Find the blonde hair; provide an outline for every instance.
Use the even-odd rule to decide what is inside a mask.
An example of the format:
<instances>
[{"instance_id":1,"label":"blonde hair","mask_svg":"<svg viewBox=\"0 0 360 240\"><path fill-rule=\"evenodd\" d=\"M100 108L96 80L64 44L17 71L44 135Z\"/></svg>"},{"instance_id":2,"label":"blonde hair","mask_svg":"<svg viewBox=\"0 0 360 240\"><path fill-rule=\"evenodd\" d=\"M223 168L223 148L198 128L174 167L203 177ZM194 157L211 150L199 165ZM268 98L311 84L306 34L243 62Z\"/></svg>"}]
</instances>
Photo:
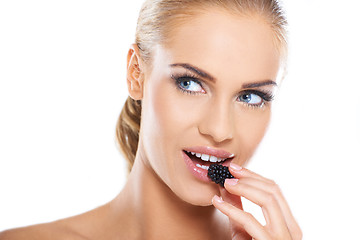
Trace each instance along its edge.
<instances>
[{"instance_id":1,"label":"blonde hair","mask_svg":"<svg viewBox=\"0 0 360 240\"><path fill-rule=\"evenodd\" d=\"M224 10L229 13L244 16L249 16L256 15L261 17L267 22L274 32L274 41L284 58L287 54L287 49L286 30L287 22L282 10L281 6L277 0L146 0L143 4L139 14L136 31L135 42L139 49L139 54L142 61L150 68L152 63L152 50L155 45L160 44L165 44L171 41L172 31L176 30L178 26L190 20L200 13L214 7L218 9ZM116 127L116 137L121 151L125 157L128 163L128 169L130 173L135 159L139 138L141 114L141 102L128 97L120 114Z\"/></svg>"}]
</instances>

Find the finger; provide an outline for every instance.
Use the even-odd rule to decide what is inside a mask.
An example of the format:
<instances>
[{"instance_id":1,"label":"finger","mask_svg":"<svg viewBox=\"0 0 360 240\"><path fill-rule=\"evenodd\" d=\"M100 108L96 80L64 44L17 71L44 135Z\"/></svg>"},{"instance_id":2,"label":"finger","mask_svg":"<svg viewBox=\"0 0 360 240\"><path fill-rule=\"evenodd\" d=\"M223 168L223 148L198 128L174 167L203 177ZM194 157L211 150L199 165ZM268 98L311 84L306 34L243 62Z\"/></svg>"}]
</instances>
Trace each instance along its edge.
<instances>
[{"instance_id":1,"label":"finger","mask_svg":"<svg viewBox=\"0 0 360 240\"><path fill-rule=\"evenodd\" d=\"M290 208L281 191L277 184L272 180L271 180L251 171L236 164L232 163L230 163L229 169L232 175L236 177L241 179L246 178L250 178L257 179L271 185L266 186L264 184L262 189L266 188L271 190L271 192L275 195L278 200L281 210L283 214L289 230L290 231L292 236L294 236L294 239L301 239L302 233L301 229L291 211Z\"/></svg>"},{"instance_id":2,"label":"finger","mask_svg":"<svg viewBox=\"0 0 360 240\"><path fill-rule=\"evenodd\" d=\"M237 178L250 177L268 182L270 183L273 182L273 181L262 176L256 173L251 171L251 170L244 168L234 163L230 163L229 170L234 177Z\"/></svg>"},{"instance_id":3,"label":"finger","mask_svg":"<svg viewBox=\"0 0 360 240\"><path fill-rule=\"evenodd\" d=\"M242 210L243 210L243 206L242 204L241 197L230 193L224 188L223 187L219 187L221 196L222 199L227 202L239 209ZM231 227L233 228L233 232L236 234L232 236L234 240L235 239L249 239L251 236L242 228L232 220L230 220Z\"/></svg>"},{"instance_id":4,"label":"finger","mask_svg":"<svg viewBox=\"0 0 360 240\"><path fill-rule=\"evenodd\" d=\"M287 230L287 226L279 205L276 198L272 195L260 189L246 184L238 181L238 179L226 179L224 185L226 190L233 194L244 197L254 203L258 205L262 208L267 225L274 229L276 232L281 233Z\"/></svg>"},{"instance_id":5,"label":"finger","mask_svg":"<svg viewBox=\"0 0 360 240\"><path fill-rule=\"evenodd\" d=\"M238 208L242 210L243 210L243 206L242 204L241 197L237 195L232 194L225 189L226 188L220 187L220 192L221 198L225 201Z\"/></svg>"},{"instance_id":6,"label":"finger","mask_svg":"<svg viewBox=\"0 0 360 240\"><path fill-rule=\"evenodd\" d=\"M300 230L301 231L291 211L289 206L278 185L273 181L269 182L263 181L259 179L250 177L239 178L239 182L243 183L256 188L260 189L265 192L274 196L278 202L286 223L291 233L296 233L297 234Z\"/></svg>"},{"instance_id":7,"label":"finger","mask_svg":"<svg viewBox=\"0 0 360 240\"><path fill-rule=\"evenodd\" d=\"M229 203L224 201L219 197L215 195L212 200L213 205L220 211L227 216L235 223L240 227L243 229L250 235L254 238L260 240L265 240L270 239L269 235L268 234L264 228L250 213L245 212L241 209L237 208Z\"/></svg>"}]
</instances>

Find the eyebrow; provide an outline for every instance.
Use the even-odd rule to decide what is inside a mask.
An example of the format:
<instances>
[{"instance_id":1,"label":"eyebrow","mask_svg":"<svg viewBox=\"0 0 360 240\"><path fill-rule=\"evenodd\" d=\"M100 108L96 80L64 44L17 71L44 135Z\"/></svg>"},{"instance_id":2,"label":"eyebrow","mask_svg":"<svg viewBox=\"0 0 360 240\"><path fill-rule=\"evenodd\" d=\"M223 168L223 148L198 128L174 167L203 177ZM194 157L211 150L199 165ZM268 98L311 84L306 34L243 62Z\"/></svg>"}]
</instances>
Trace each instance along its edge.
<instances>
[{"instance_id":1,"label":"eyebrow","mask_svg":"<svg viewBox=\"0 0 360 240\"><path fill-rule=\"evenodd\" d=\"M175 67L179 66L189 70L197 74L202 77L207 79L215 83L216 82L216 78L212 76L208 73L206 71L202 70L199 68L187 63L175 63L168 66L173 67ZM271 80L265 80L265 81L250 83L244 83L242 86L242 88L256 88L264 86L271 85L277 86L277 84L275 81Z\"/></svg>"},{"instance_id":2,"label":"eyebrow","mask_svg":"<svg viewBox=\"0 0 360 240\"><path fill-rule=\"evenodd\" d=\"M266 81L251 83L245 83L241 86L244 88L256 88L264 86L271 85L277 86L277 83L275 81L271 80L264 80Z\"/></svg>"},{"instance_id":3,"label":"eyebrow","mask_svg":"<svg viewBox=\"0 0 360 240\"><path fill-rule=\"evenodd\" d=\"M215 78L208 73L203 70L192 65L187 63L176 63L168 65L172 67L180 66L189 70L197 74L202 77L214 82L216 82Z\"/></svg>"}]
</instances>

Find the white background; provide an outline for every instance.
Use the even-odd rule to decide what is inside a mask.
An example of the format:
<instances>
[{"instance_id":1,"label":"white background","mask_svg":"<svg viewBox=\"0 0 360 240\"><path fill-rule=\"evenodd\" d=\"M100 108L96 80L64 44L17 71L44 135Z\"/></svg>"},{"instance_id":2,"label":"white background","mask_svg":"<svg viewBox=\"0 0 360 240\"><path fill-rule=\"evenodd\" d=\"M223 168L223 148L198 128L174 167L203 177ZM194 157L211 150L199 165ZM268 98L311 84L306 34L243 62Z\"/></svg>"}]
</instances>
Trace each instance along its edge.
<instances>
[{"instance_id":1,"label":"white background","mask_svg":"<svg viewBox=\"0 0 360 240\"><path fill-rule=\"evenodd\" d=\"M115 146L115 124L127 95L125 78L127 49L134 40L137 16L143 1L94 1L76 0L48 1L2 0L0 4L0 230L55 220L88 211L113 199L121 189L126 179L125 162ZM357 228L360 211L359 183L360 111L360 79L359 75L360 41L358 24L360 20L358 1L305 0L301 1L284 0L290 24L290 47L289 72L276 102L271 127L248 168L274 180L279 184L304 232L304 239L353 239L359 237ZM251 204L244 206L253 211Z\"/></svg>"}]
</instances>

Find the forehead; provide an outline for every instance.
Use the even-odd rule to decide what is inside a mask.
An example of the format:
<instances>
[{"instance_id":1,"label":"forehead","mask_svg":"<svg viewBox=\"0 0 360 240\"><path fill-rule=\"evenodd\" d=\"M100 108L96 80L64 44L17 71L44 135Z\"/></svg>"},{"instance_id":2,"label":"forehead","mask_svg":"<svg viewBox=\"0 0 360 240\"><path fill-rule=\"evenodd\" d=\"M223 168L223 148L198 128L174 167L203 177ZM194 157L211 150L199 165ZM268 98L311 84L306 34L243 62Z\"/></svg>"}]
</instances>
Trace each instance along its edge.
<instances>
[{"instance_id":1,"label":"forehead","mask_svg":"<svg viewBox=\"0 0 360 240\"><path fill-rule=\"evenodd\" d=\"M194 18L187 22L179 26L172 31L170 40L159 50L166 55L168 61L171 63L177 62L190 63L207 70L216 77L231 77L242 78L247 81L268 79L271 78L275 80L279 66L280 60L279 53L274 41L274 34L265 20L257 16L249 16L245 17L232 15L228 13L214 10L199 14Z\"/></svg>"}]
</instances>

